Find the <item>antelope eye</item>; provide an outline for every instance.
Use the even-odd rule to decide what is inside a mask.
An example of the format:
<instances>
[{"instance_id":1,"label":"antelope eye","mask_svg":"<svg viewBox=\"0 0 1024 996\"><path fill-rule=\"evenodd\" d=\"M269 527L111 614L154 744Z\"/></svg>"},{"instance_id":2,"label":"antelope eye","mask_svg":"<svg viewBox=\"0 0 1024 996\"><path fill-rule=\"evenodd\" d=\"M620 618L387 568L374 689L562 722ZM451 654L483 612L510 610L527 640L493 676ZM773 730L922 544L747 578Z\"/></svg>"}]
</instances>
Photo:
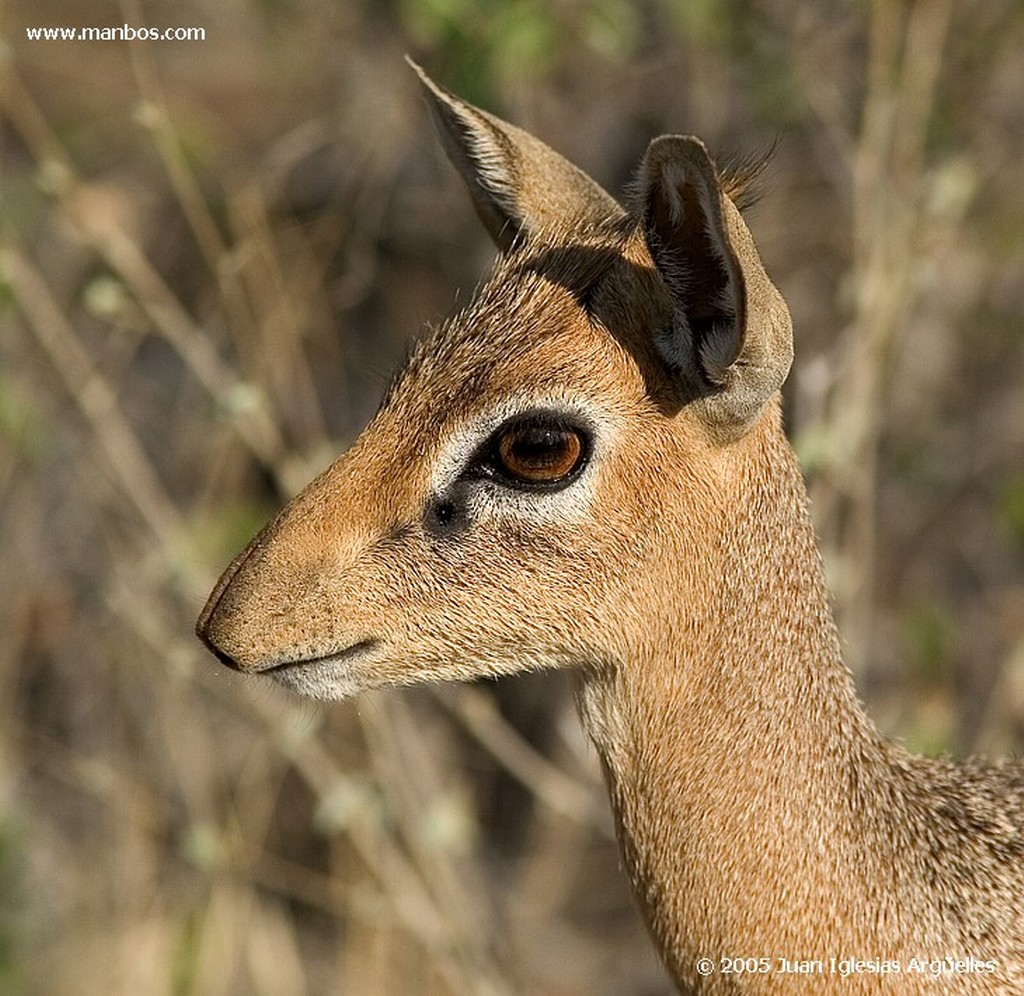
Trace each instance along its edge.
<instances>
[{"instance_id":1,"label":"antelope eye","mask_svg":"<svg viewBox=\"0 0 1024 996\"><path fill-rule=\"evenodd\" d=\"M581 468L587 455L587 438L578 428L553 418L534 417L514 422L501 428L493 438L490 461L493 471L513 484L544 488L556 487L568 484Z\"/></svg>"}]
</instances>

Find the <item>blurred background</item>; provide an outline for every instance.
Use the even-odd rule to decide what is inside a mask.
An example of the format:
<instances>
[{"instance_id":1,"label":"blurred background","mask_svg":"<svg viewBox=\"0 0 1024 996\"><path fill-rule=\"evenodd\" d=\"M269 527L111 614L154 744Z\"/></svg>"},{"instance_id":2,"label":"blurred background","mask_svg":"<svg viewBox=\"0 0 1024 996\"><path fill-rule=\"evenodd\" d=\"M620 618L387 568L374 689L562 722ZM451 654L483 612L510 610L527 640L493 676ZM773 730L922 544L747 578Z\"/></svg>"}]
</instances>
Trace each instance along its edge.
<instances>
[{"instance_id":1,"label":"blurred background","mask_svg":"<svg viewBox=\"0 0 1024 996\"><path fill-rule=\"evenodd\" d=\"M851 667L878 725L923 752L1021 751L1024 727L1024 7L1012 0L799 3L794 0L136 0L126 3L6 0L0 21L0 993L19 994L665 994L670 989L650 950L618 860L595 757L579 731L564 675L374 695L331 707L313 706L218 667L191 634L194 620L218 572L274 509L352 440L374 409L388 375L423 322L443 317L483 277L494 254L433 134L405 53L452 89L542 136L614 191L622 190L651 136L693 131L725 157L777 148L749 223L795 317L797 361L786 392L789 429L806 470ZM28 41L25 27L112 27L202 27L203 42Z\"/></svg>"}]
</instances>

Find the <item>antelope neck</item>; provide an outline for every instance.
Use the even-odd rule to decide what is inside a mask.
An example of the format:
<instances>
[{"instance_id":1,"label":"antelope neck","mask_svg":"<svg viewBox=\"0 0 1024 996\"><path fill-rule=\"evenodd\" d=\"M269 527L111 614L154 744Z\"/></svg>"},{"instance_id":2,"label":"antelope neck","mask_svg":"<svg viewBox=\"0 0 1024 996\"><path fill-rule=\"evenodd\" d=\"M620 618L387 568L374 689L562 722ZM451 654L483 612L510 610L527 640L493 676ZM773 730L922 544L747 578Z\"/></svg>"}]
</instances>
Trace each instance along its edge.
<instances>
[{"instance_id":1,"label":"antelope neck","mask_svg":"<svg viewBox=\"0 0 1024 996\"><path fill-rule=\"evenodd\" d=\"M864 958L895 924L882 904L892 839L875 825L885 792L888 750L858 705L849 673L842 663L799 474L790 455L784 473L769 481L743 480L743 486L761 491L746 507L770 505L770 513L731 522L715 540L714 571L686 571L679 580L676 618L651 625L652 632L620 666L579 674L576 694L582 720L601 756L622 848L641 908L666 963L676 977L701 992L705 981L694 970L698 957L818 959L850 953Z\"/></svg>"}]
</instances>

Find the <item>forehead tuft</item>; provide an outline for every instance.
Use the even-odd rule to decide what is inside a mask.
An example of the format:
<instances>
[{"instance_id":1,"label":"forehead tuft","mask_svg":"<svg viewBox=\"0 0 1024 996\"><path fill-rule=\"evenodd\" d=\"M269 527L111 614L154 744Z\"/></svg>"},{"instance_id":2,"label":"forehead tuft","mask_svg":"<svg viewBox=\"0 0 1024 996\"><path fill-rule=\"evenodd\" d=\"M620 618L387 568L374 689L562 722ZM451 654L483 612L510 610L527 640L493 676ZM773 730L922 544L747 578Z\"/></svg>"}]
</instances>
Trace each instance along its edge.
<instances>
[{"instance_id":1,"label":"forehead tuft","mask_svg":"<svg viewBox=\"0 0 1024 996\"><path fill-rule=\"evenodd\" d=\"M462 310L418 339L387 393L381 407L396 403L416 386L431 382L435 404L442 402L458 409L461 399L476 396L496 365L505 366L540 350L551 340L566 335L572 327L589 327L592 321L591 306L596 288L623 258L623 239L618 230L569 244L552 241L526 244L498 262L490 277L479 289L473 300ZM445 398L437 396L437 385L444 385Z\"/></svg>"}]
</instances>

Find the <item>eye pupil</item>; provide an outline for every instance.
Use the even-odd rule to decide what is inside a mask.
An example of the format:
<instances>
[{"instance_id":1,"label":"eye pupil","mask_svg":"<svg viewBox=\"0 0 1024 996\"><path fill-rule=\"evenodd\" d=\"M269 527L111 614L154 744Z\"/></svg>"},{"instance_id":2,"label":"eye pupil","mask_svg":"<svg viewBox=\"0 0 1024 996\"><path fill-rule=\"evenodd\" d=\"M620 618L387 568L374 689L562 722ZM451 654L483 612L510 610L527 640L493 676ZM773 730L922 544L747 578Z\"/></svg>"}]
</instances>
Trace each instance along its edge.
<instances>
[{"instance_id":1,"label":"eye pupil","mask_svg":"<svg viewBox=\"0 0 1024 996\"><path fill-rule=\"evenodd\" d=\"M553 425L521 425L506 429L497 441L497 456L500 468L507 476L527 483L542 484L554 483L569 475L578 468L583 452L584 444L580 434L572 428Z\"/></svg>"}]
</instances>

